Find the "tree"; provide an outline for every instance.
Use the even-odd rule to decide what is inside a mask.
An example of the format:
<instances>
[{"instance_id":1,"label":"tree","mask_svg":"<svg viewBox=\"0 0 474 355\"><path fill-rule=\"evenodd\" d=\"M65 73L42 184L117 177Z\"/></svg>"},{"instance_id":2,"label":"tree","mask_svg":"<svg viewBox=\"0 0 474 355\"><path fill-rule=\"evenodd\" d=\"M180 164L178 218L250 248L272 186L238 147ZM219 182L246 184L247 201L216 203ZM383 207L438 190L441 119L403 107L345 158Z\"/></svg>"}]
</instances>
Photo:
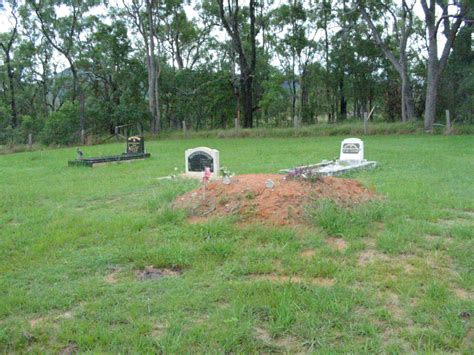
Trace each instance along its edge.
<instances>
[{"instance_id":1,"label":"tree","mask_svg":"<svg viewBox=\"0 0 474 355\"><path fill-rule=\"evenodd\" d=\"M209 34L211 26L205 24L201 27L197 25L196 21L188 19L184 7L184 0L164 0L161 18L161 23L159 36L165 50L169 53L174 67L176 66L178 70L187 69L193 69L203 56L201 51L206 50L205 45L209 40Z\"/></svg>"},{"instance_id":2,"label":"tree","mask_svg":"<svg viewBox=\"0 0 474 355\"><path fill-rule=\"evenodd\" d=\"M470 8L469 0L462 1L452 0L454 1L444 0L429 0L429 5L426 0L420 0L425 16L428 49L426 94L424 120L424 128L427 132L432 130L436 115L438 87L440 76L445 67L452 47L459 29ZM441 25L443 25L443 33L446 38L446 41L440 57L438 57L438 37ZM436 12L437 7L441 7L441 16L437 17ZM452 7L456 8L456 13L453 13L448 10Z\"/></svg>"},{"instance_id":3,"label":"tree","mask_svg":"<svg viewBox=\"0 0 474 355\"><path fill-rule=\"evenodd\" d=\"M286 4L281 5L274 13L274 22L277 28L285 33L282 39L275 39L276 53L279 55L280 61L283 65L284 69L289 76L288 86L291 93L291 108L293 124L295 129L299 129L302 121L302 114L306 102L307 94L304 83L307 72L307 68L316 53L314 37L316 36L317 29L310 25L314 22L314 17L312 11L304 7L304 3L300 0L291 0Z\"/></svg>"},{"instance_id":4,"label":"tree","mask_svg":"<svg viewBox=\"0 0 474 355\"><path fill-rule=\"evenodd\" d=\"M12 61L12 56L13 46L18 36L18 19L16 11L18 5L16 1L12 1L11 5L11 18L13 18L13 26L12 30L7 33L1 34L0 39L0 46L3 50L7 69L7 74L9 85L10 98L11 116L11 126L14 128L18 125L18 115L17 110L15 88L14 77L15 75L13 70Z\"/></svg>"},{"instance_id":5,"label":"tree","mask_svg":"<svg viewBox=\"0 0 474 355\"><path fill-rule=\"evenodd\" d=\"M27 2L32 8L39 22L43 34L53 48L63 55L68 62L71 73L73 78L72 83L72 93L71 97L72 101L76 100L78 92L78 72L76 62L80 54L81 41L80 37L81 33L84 29L83 22L85 19L85 14L93 7L99 4L102 1L58 0L28 0ZM62 17L58 16L57 7L64 6L68 7L68 14Z\"/></svg>"},{"instance_id":6,"label":"tree","mask_svg":"<svg viewBox=\"0 0 474 355\"><path fill-rule=\"evenodd\" d=\"M155 50L156 29L159 25L156 20L159 0L132 0L130 4L123 2L127 14L130 18L135 29L141 35L146 53L146 61L148 77L148 96L149 110L151 117L151 130L154 135L159 133L161 126L161 113L159 99L159 86L158 82L161 74L160 57L160 45L158 44Z\"/></svg>"},{"instance_id":7,"label":"tree","mask_svg":"<svg viewBox=\"0 0 474 355\"><path fill-rule=\"evenodd\" d=\"M255 74L257 49L256 48L256 37L257 33L256 24L255 6L256 6L255 0L250 0L248 11L248 15L250 19L248 36L250 49L245 50L243 27L243 20L240 13L242 9L238 0L227 0L227 5L224 7L224 0L217 0L219 11L220 20L228 35L230 36L232 45L238 57L240 73L240 96L244 113L244 128L253 128L254 99L253 101L254 92L253 87Z\"/></svg>"},{"instance_id":8,"label":"tree","mask_svg":"<svg viewBox=\"0 0 474 355\"><path fill-rule=\"evenodd\" d=\"M444 108L449 109L455 121L474 122L474 52L472 49L472 43L471 34L474 28L474 10L472 14L467 16L466 25L461 28L455 42L448 62L441 79L439 94L438 114L441 110L439 108Z\"/></svg>"},{"instance_id":9,"label":"tree","mask_svg":"<svg viewBox=\"0 0 474 355\"><path fill-rule=\"evenodd\" d=\"M413 9L415 2L408 4L406 0L402 0L400 8L393 8L396 6L390 1L387 3L383 1L379 3L378 13L381 13L385 9L392 18L393 24L393 35L398 43L398 54L389 47L388 41L383 39L380 30L376 26L373 19L377 15L371 15L367 9L366 1L358 0L357 5L372 34L373 38L375 42L400 76L401 86L401 94L402 122L415 120L415 114L412 87L408 72L407 46L409 38L413 33Z\"/></svg>"}]
</instances>

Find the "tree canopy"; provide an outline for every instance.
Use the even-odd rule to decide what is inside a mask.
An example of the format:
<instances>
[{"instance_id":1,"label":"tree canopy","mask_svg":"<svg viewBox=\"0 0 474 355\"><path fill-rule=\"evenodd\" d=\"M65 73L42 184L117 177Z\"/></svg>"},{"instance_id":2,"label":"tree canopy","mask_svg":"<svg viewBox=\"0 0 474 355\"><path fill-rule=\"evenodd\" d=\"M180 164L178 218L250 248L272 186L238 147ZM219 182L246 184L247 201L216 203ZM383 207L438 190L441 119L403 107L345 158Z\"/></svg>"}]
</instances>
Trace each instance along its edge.
<instances>
[{"instance_id":1,"label":"tree canopy","mask_svg":"<svg viewBox=\"0 0 474 355\"><path fill-rule=\"evenodd\" d=\"M259 126L299 128L303 125L360 119L376 105L376 119L386 121L423 121L428 132L448 108L456 121L472 122L474 115L474 82L472 40L474 9L470 0L342 0L283 0L125 0L121 1L37 0L6 0L0 14L4 23L0 33L0 143L25 141L28 134L33 133L47 143L69 144L80 140L81 132L103 135L114 132L116 126L137 125L155 134L185 126L196 130L232 127L236 124L246 128Z\"/></svg>"}]
</instances>

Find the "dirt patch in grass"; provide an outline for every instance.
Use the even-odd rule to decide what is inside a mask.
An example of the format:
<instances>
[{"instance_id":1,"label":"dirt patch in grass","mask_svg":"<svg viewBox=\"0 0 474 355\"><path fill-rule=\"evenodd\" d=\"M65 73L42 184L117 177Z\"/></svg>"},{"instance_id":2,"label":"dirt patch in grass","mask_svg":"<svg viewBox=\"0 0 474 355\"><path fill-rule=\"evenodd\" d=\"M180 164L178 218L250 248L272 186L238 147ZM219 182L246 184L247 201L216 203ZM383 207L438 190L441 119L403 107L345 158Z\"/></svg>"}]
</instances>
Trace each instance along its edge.
<instances>
[{"instance_id":1,"label":"dirt patch in grass","mask_svg":"<svg viewBox=\"0 0 474 355\"><path fill-rule=\"evenodd\" d=\"M68 345L59 352L59 354L64 355L69 355L74 354L79 352L79 348L78 348L77 344L73 343L69 343Z\"/></svg>"},{"instance_id":2,"label":"dirt patch in grass","mask_svg":"<svg viewBox=\"0 0 474 355\"><path fill-rule=\"evenodd\" d=\"M44 322L47 318L48 317L36 317L38 318L34 318L30 320L29 319L29 323L31 327L34 327L40 323Z\"/></svg>"},{"instance_id":3,"label":"dirt patch in grass","mask_svg":"<svg viewBox=\"0 0 474 355\"><path fill-rule=\"evenodd\" d=\"M344 239L340 238L327 238L326 241L327 244L332 248L339 251L344 251L346 248L347 250L347 243Z\"/></svg>"},{"instance_id":4,"label":"dirt patch in grass","mask_svg":"<svg viewBox=\"0 0 474 355\"><path fill-rule=\"evenodd\" d=\"M361 266L366 266L372 263L378 262L381 261L389 261L390 259L388 256L373 249L369 249L360 253L358 260L358 265Z\"/></svg>"},{"instance_id":5,"label":"dirt patch in grass","mask_svg":"<svg viewBox=\"0 0 474 355\"><path fill-rule=\"evenodd\" d=\"M63 313L54 315L54 314L41 317L34 318L29 320L30 327L34 327L46 321L51 321L55 322L59 321L63 319L73 319L74 315L72 310L68 310Z\"/></svg>"},{"instance_id":6,"label":"dirt patch in grass","mask_svg":"<svg viewBox=\"0 0 474 355\"><path fill-rule=\"evenodd\" d=\"M117 283L118 281L117 276L120 271L120 268L114 268L111 273L107 274L104 279L106 283L113 284Z\"/></svg>"},{"instance_id":7,"label":"dirt patch in grass","mask_svg":"<svg viewBox=\"0 0 474 355\"><path fill-rule=\"evenodd\" d=\"M165 277L178 276L181 274L181 270L177 268L172 269L170 268L156 268L153 266L146 266L144 270L140 271L137 272L137 277L139 280L143 280L158 279Z\"/></svg>"},{"instance_id":8,"label":"dirt patch in grass","mask_svg":"<svg viewBox=\"0 0 474 355\"><path fill-rule=\"evenodd\" d=\"M74 318L74 316L72 312L73 311L67 311L65 312L58 317L58 319L70 319Z\"/></svg>"},{"instance_id":9,"label":"dirt patch in grass","mask_svg":"<svg viewBox=\"0 0 474 355\"><path fill-rule=\"evenodd\" d=\"M398 295L392 292L389 292L387 296L386 302L386 306L391 315L397 320L407 320L406 313L404 309L403 309Z\"/></svg>"},{"instance_id":10,"label":"dirt patch in grass","mask_svg":"<svg viewBox=\"0 0 474 355\"><path fill-rule=\"evenodd\" d=\"M333 285L335 281L333 279L327 278L318 277L314 278L303 278L297 275L287 276L289 275L281 275L271 273L271 274L251 274L251 280L256 281L268 281L276 283L286 283L305 284L303 283L311 284L317 286L321 286L328 287Z\"/></svg>"},{"instance_id":11,"label":"dirt patch in grass","mask_svg":"<svg viewBox=\"0 0 474 355\"><path fill-rule=\"evenodd\" d=\"M366 202L376 197L375 192L367 189L359 182L355 180L333 177L323 177L314 182L288 179L284 175L272 174L251 174L232 177L230 185L226 185L221 181L214 181L208 184L205 193L203 186L197 189L177 198L174 203L174 207L187 209L190 215L191 221L200 221L204 218L220 216L238 215L245 220L257 220L279 225L298 224L304 221L304 207L312 200L323 199L335 201L340 206L350 206ZM265 187L268 180L273 182L273 188Z\"/></svg>"},{"instance_id":12,"label":"dirt patch in grass","mask_svg":"<svg viewBox=\"0 0 474 355\"><path fill-rule=\"evenodd\" d=\"M441 240L442 238L441 236L437 235L425 235L425 239L430 242L437 242Z\"/></svg>"},{"instance_id":13,"label":"dirt patch in grass","mask_svg":"<svg viewBox=\"0 0 474 355\"><path fill-rule=\"evenodd\" d=\"M316 251L312 249L308 249L301 252L300 255L303 259L309 260L313 258L315 256L316 252Z\"/></svg>"},{"instance_id":14,"label":"dirt patch in grass","mask_svg":"<svg viewBox=\"0 0 474 355\"><path fill-rule=\"evenodd\" d=\"M445 209L445 211L449 213L453 213L461 217L461 218L474 219L474 211L467 210L451 209Z\"/></svg>"},{"instance_id":15,"label":"dirt patch in grass","mask_svg":"<svg viewBox=\"0 0 474 355\"><path fill-rule=\"evenodd\" d=\"M289 335L282 337L276 338L272 338L268 331L264 328L256 327L255 330L256 335L256 339L268 345L276 346L282 348L283 348L287 351L293 350L298 347L299 344L296 337Z\"/></svg>"},{"instance_id":16,"label":"dirt patch in grass","mask_svg":"<svg viewBox=\"0 0 474 355\"><path fill-rule=\"evenodd\" d=\"M272 342L272 338L267 330L259 327L257 327L256 329L255 327L256 338L261 341L265 343L269 344Z\"/></svg>"},{"instance_id":17,"label":"dirt patch in grass","mask_svg":"<svg viewBox=\"0 0 474 355\"><path fill-rule=\"evenodd\" d=\"M161 338L165 333L169 325L161 323L157 323L153 325L152 331L151 333L152 337L157 338Z\"/></svg>"},{"instance_id":18,"label":"dirt patch in grass","mask_svg":"<svg viewBox=\"0 0 474 355\"><path fill-rule=\"evenodd\" d=\"M474 299L473 295L471 293L464 289L458 288L454 288L454 292L457 297L464 300L473 299Z\"/></svg>"},{"instance_id":19,"label":"dirt patch in grass","mask_svg":"<svg viewBox=\"0 0 474 355\"><path fill-rule=\"evenodd\" d=\"M255 328L256 338L264 343L269 344L267 345L272 345L283 348L288 351L293 350L299 345L297 338L293 336L289 335L283 337L273 338L271 336L267 330L259 327Z\"/></svg>"},{"instance_id":20,"label":"dirt patch in grass","mask_svg":"<svg viewBox=\"0 0 474 355\"><path fill-rule=\"evenodd\" d=\"M449 228L459 226L463 226L472 225L473 221L469 219L463 218L454 218L452 219L438 219L436 223L435 224L441 227L447 227Z\"/></svg>"}]
</instances>

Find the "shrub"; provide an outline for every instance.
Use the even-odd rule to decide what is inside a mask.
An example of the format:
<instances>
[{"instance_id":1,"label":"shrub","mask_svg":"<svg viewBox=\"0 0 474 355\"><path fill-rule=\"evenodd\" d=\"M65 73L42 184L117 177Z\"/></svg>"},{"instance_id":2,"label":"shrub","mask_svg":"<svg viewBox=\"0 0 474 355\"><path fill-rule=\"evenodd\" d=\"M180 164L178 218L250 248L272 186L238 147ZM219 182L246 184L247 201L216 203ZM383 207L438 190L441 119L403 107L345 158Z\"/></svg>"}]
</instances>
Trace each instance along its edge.
<instances>
[{"instance_id":1,"label":"shrub","mask_svg":"<svg viewBox=\"0 0 474 355\"><path fill-rule=\"evenodd\" d=\"M79 133L80 126L79 121L79 108L77 103L66 102L59 110L50 114L45 123L44 129L42 130L41 137L42 142L48 145L51 144L57 144L68 145L78 141L80 136Z\"/></svg>"},{"instance_id":2,"label":"shrub","mask_svg":"<svg viewBox=\"0 0 474 355\"><path fill-rule=\"evenodd\" d=\"M9 146L12 146L22 141L22 132L20 128L12 128L10 124L4 128L0 130L0 143L5 144Z\"/></svg>"}]
</instances>

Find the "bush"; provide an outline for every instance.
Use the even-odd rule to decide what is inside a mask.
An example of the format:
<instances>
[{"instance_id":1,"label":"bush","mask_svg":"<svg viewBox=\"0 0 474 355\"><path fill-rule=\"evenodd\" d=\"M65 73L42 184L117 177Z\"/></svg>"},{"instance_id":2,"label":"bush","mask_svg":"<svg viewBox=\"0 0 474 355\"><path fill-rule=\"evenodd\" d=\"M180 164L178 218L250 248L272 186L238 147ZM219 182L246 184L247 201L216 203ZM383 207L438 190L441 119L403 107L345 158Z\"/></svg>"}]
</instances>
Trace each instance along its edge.
<instances>
[{"instance_id":1,"label":"bush","mask_svg":"<svg viewBox=\"0 0 474 355\"><path fill-rule=\"evenodd\" d=\"M8 126L2 129L0 128L0 143L3 144L10 146L17 144L22 141L22 132L20 128L13 129L9 124Z\"/></svg>"},{"instance_id":2,"label":"bush","mask_svg":"<svg viewBox=\"0 0 474 355\"><path fill-rule=\"evenodd\" d=\"M48 145L51 144L55 144L68 145L79 141L80 135L79 107L77 103L66 102L59 110L50 114L45 123L45 125L41 133L41 138L42 142Z\"/></svg>"}]
</instances>

